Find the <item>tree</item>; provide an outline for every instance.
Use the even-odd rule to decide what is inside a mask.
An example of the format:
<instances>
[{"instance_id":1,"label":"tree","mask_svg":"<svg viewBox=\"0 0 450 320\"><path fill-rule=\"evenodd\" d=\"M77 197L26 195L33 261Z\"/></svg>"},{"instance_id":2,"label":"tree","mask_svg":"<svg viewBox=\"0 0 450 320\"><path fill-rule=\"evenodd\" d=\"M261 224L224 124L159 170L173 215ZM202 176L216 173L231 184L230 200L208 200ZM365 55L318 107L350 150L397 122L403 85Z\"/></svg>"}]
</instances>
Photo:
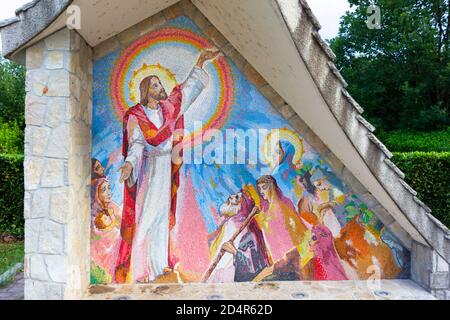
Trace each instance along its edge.
<instances>
[{"instance_id":1,"label":"tree","mask_svg":"<svg viewBox=\"0 0 450 320\"><path fill-rule=\"evenodd\" d=\"M25 121L24 116L25 86L25 71L23 67L8 61L0 57L0 154L5 153L19 154L23 153Z\"/></svg>"},{"instance_id":2,"label":"tree","mask_svg":"<svg viewBox=\"0 0 450 320\"><path fill-rule=\"evenodd\" d=\"M18 65L5 59L0 57L0 122L7 123L16 122L22 128L24 128L25 80L25 72L24 67Z\"/></svg>"},{"instance_id":3,"label":"tree","mask_svg":"<svg viewBox=\"0 0 450 320\"><path fill-rule=\"evenodd\" d=\"M450 34L450 0L349 0L351 8L342 18L338 36L329 42L337 57L336 64L349 83L349 91L366 110L366 116L379 128L386 131L402 129L425 130L434 130L449 126L450 82L449 38ZM366 11L370 5L377 5L381 10L381 29L369 29L366 24L370 14Z\"/></svg>"}]
</instances>

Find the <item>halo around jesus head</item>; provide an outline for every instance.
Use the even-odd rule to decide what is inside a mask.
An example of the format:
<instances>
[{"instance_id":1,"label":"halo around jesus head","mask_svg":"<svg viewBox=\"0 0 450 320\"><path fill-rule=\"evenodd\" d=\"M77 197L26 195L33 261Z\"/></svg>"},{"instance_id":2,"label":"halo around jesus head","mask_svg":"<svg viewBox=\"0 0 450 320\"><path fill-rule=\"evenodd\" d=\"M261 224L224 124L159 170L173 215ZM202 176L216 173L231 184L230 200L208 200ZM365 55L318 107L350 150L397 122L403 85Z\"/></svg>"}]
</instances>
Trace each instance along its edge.
<instances>
[{"instance_id":1,"label":"halo around jesus head","mask_svg":"<svg viewBox=\"0 0 450 320\"><path fill-rule=\"evenodd\" d=\"M177 80L175 74L171 72L171 70L160 65L161 64L152 65L148 65L144 63L142 67L134 72L131 81L129 82L130 98L135 104L140 103L140 85L143 79L149 76L157 76L161 82L164 88L170 93L177 84Z\"/></svg>"},{"instance_id":2,"label":"halo around jesus head","mask_svg":"<svg viewBox=\"0 0 450 320\"><path fill-rule=\"evenodd\" d=\"M213 45L204 37L191 30L169 27L152 32L140 38L130 45L125 51L121 53L114 67L111 80L111 99L117 120L121 122L128 109L140 102L140 83L146 77L152 75L158 76L167 93L171 94L172 89L184 79L176 79L187 76L186 71L180 72L180 65L193 67L195 60L203 50L212 49ZM202 117L203 126L201 130L193 131L190 135L191 141L201 141L200 135L210 129L218 129L222 128L231 112L234 99L234 84L233 73L230 65L225 57L220 56L210 63L208 71L211 79L210 86L214 86L212 92L213 96L206 98L202 106L204 110L197 110L196 114ZM181 52L189 52L193 53L192 59L186 60ZM160 57L152 56L152 52L161 52ZM185 123L187 128L190 123ZM173 63L179 61L179 65Z\"/></svg>"}]
</instances>

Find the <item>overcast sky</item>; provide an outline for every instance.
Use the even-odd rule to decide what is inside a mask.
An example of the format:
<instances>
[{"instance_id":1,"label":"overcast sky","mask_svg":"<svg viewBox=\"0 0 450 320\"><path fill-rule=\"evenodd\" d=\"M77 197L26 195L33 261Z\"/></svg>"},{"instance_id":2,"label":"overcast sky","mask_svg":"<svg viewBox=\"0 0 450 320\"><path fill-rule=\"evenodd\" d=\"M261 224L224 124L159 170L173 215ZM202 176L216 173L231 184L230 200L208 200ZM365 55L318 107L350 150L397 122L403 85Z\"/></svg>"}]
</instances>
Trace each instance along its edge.
<instances>
[{"instance_id":1,"label":"overcast sky","mask_svg":"<svg viewBox=\"0 0 450 320\"><path fill-rule=\"evenodd\" d=\"M339 28L340 17L344 15L346 11L350 9L349 5L347 0L307 0L307 1L314 13L318 19L322 27L321 34L324 39L329 39L334 38L338 34Z\"/></svg>"},{"instance_id":2,"label":"overcast sky","mask_svg":"<svg viewBox=\"0 0 450 320\"><path fill-rule=\"evenodd\" d=\"M339 19L349 8L347 0L307 0L322 26L321 34L323 38L328 39L332 38L337 35L339 26ZM16 9L26 3L30 2L30 0L0 0L0 20L14 17L14 13ZM121 1L123 0L116 0Z\"/></svg>"},{"instance_id":3,"label":"overcast sky","mask_svg":"<svg viewBox=\"0 0 450 320\"><path fill-rule=\"evenodd\" d=\"M25 4L31 1L29 0L0 0L0 20L10 18L15 16L15 10Z\"/></svg>"}]
</instances>

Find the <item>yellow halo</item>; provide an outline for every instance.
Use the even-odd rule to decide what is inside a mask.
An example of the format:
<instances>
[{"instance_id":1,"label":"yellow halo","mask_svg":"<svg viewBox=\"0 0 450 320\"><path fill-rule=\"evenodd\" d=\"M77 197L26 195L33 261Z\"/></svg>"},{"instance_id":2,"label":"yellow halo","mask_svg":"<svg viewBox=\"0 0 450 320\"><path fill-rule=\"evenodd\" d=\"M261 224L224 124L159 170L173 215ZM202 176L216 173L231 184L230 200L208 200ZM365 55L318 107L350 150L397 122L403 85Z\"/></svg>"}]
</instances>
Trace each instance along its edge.
<instances>
[{"instance_id":1,"label":"yellow halo","mask_svg":"<svg viewBox=\"0 0 450 320\"><path fill-rule=\"evenodd\" d=\"M136 104L140 102L140 85L143 79L151 75L155 75L159 78L167 93L170 94L173 89L177 84L177 80L175 74L169 69L164 67L159 64L151 65L144 64L141 68L133 72L133 76L129 83L130 99Z\"/></svg>"},{"instance_id":2,"label":"yellow halo","mask_svg":"<svg viewBox=\"0 0 450 320\"><path fill-rule=\"evenodd\" d=\"M301 160L303 156L304 152L304 146L302 140L296 132L286 128L280 129L273 129L266 137L263 147L263 154L268 164L272 170L279 164L280 153L283 154L284 152L281 146L280 141L286 141L291 143L295 150L294 157L293 155L292 163L296 168L300 168L301 164Z\"/></svg>"}]
</instances>

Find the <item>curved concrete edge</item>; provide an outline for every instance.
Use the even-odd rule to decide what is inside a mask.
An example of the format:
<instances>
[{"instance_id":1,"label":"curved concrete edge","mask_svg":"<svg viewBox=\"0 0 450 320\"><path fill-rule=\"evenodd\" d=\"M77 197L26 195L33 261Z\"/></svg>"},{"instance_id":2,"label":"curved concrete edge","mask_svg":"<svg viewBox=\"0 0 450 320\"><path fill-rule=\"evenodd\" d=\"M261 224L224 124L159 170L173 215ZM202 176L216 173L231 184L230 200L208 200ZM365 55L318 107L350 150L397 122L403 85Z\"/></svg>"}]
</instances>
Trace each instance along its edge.
<instances>
[{"instance_id":1,"label":"curved concrete edge","mask_svg":"<svg viewBox=\"0 0 450 320\"><path fill-rule=\"evenodd\" d=\"M0 276L0 286L4 284L13 277L14 277L24 268L24 264L23 263L19 263L17 264L5 272L1 275Z\"/></svg>"},{"instance_id":2,"label":"curved concrete edge","mask_svg":"<svg viewBox=\"0 0 450 320\"><path fill-rule=\"evenodd\" d=\"M35 0L27 4L16 10L16 17L11 18L6 20L0 21L0 30L2 45L2 53L6 58L11 58L14 53L24 45L48 27L72 2L72 0Z\"/></svg>"},{"instance_id":3,"label":"curved concrete edge","mask_svg":"<svg viewBox=\"0 0 450 320\"><path fill-rule=\"evenodd\" d=\"M405 175L390 159L393 155L387 148L372 132L376 129L361 114L365 111L351 96L346 89L347 84L333 62L335 56L326 42L322 40L318 32L320 28L316 18L305 0L296 0L300 2L301 13L299 22L294 31L286 22L286 26L290 32L293 40L302 58L325 101L338 122L371 171L406 217L434 250L450 264L450 230L430 214L431 210L421 201L417 197L417 192L404 181ZM289 12L283 9L283 0L276 0L281 16L287 21ZM320 55L321 59L308 59L311 57Z\"/></svg>"}]
</instances>

